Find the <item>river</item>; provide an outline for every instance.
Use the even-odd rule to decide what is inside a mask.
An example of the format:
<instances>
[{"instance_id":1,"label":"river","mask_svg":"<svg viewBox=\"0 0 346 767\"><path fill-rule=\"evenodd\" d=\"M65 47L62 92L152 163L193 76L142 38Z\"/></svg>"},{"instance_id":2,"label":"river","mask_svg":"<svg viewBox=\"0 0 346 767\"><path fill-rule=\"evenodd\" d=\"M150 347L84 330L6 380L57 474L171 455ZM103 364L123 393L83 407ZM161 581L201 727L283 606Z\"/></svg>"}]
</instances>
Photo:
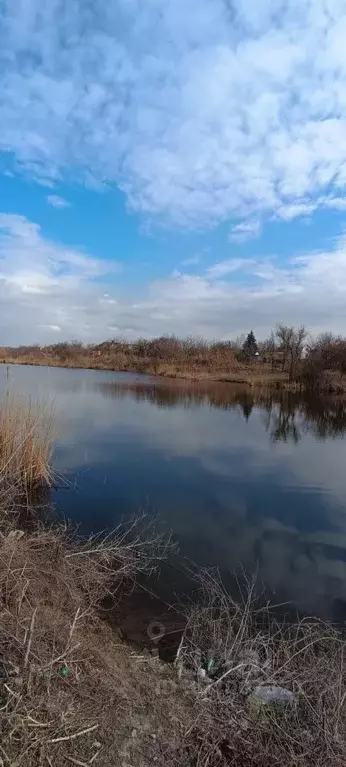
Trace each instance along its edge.
<instances>
[{"instance_id":1,"label":"river","mask_svg":"<svg viewBox=\"0 0 346 767\"><path fill-rule=\"evenodd\" d=\"M54 455L54 466L61 478L53 494L57 513L72 519L86 531L109 530L141 509L157 517L178 542L181 556L203 565L216 565L227 576L244 568L248 573L258 569L258 578L279 601L288 601L301 611L340 621L346 618L346 411L341 401L264 393L256 394L223 384L205 385L162 381L146 376L108 372L20 366L0 366L0 383L3 388L10 383L12 389L35 400L53 400L57 424L57 443Z\"/></svg>"}]
</instances>

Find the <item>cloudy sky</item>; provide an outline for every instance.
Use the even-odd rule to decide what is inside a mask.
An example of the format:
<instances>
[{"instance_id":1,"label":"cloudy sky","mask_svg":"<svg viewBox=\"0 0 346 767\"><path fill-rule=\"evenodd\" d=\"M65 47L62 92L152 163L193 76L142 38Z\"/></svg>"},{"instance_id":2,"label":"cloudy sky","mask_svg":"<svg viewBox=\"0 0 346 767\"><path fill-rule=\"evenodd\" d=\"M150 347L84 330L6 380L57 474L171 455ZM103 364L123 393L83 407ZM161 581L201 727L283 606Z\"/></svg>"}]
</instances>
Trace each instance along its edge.
<instances>
[{"instance_id":1,"label":"cloudy sky","mask_svg":"<svg viewBox=\"0 0 346 767\"><path fill-rule=\"evenodd\" d=\"M172 332L224 338L254 329L260 338L277 322L304 323L314 332L327 328L346 333L346 0L82 0L0 0L0 344L58 341L64 338L101 339L122 334L130 338Z\"/></svg>"}]
</instances>

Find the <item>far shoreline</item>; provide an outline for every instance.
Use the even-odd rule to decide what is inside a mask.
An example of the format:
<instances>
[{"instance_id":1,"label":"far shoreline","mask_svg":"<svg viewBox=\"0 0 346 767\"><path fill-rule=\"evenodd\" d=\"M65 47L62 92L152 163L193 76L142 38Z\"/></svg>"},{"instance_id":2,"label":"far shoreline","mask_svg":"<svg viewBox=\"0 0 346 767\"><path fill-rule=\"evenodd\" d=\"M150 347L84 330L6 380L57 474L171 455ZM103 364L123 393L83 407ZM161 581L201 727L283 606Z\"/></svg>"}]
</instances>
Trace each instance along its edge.
<instances>
[{"instance_id":1,"label":"far shoreline","mask_svg":"<svg viewBox=\"0 0 346 767\"><path fill-rule=\"evenodd\" d=\"M44 346L37 345L12 347L4 345L0 349L0 359L4 365L16 364L73 369L87 369L150 375L158 378L211 384L215 382L254 388L283 390L338 395L346 393L346 339L324 332L313 341L304 327L296 328L282 325L278 325L268 338L258 343L252 330L243 340L209 341L202 338L179 338L173 335L149 339L139 338L133 341L117 338L87 345L79 341L66 341Z\"/></svg>"},{"instance_id":2,"label":"far shoreline","mask_svg":"<svg viewBox=\"0 0 346 767\"><path fill-rule=\"evenodd\" d=\"M150 376L157 381L206 385L224 384L252 389L260 389L296 392L306 392L307 388L297 381L290 381L287 372L275 373L259 370L254 373L250 371L239 371L239 374L231 374L227 371L215 373L184 370L174 371L170 368L156 373L150 366L146 369L133 367L116 367L111 365L82 363L80 359L76 365L73 361L62 362L53 358L48 360L17 358L19 359L1 358L0 364L6 366L22 366L31 367L54 368L69 370L85 370L115 373L126 373L136 375ZM330 376L327 382L322 383L314 388L313 393L322 395L341 396L346 394L346 390L343 384L336 380L337 374Z\"/></svg>"}]
</instances>

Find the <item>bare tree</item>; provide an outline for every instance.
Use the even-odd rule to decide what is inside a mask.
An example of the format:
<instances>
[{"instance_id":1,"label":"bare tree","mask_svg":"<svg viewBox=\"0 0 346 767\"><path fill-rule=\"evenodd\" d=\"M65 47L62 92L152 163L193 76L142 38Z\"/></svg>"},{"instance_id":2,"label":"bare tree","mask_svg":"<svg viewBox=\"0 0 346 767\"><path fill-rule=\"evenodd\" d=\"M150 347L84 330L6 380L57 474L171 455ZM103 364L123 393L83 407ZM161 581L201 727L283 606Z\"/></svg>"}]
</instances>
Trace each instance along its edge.
<instances>
[{"instance_id":1,"label":"bare tree","mask_svg":"<svg viewBox=\"0 0 346 767\"><path fill-rule=\"evenodd\" d=\"M328 369L333 370L340 369L340 364L343 361L345 345L345 340L340 336L336 336L329 332L325 332L318 336L314 345L312 348L311 353L314 358L319 360L324 369Z\"/></svg>"},{"instance_id":2,"label":"bare tree","mask_svg":"<svg viewBox=\"0 0 346 767\"><path fill-rule=\"evenodd\" d=\"M292 337L291 342L289 353L289 358L290 362L289 369L289 377L291 381L296 372L298 362L301 360L304 346L304 342L307 336L307 332L304 326L300 326L299 328L295 329Z\"/></svg>"},{"instance_id":3,"label":"bare tree","mask_svg":"<svg viewBox=\"0 0 346 767\"><path fill-rule=\"evenodd\" d=\"M291 326L277 325L276 334L279 344L279 348L282 354L282 370L288 367L290 381L293 378L296 371L297 364L301 358L305 340L307 336L307 332L304 326L297 328Z\"/></svg>"},{"instance_id":4,"label":"bare tree","mask_svg":"<svg viewBox=\"0 0 346 767\"><path fill-rule=\"evenodd\" d=\"M282 355L282 370L284 370L289 359L290 351L295 330L293 326L278 325L276 329L276 335L278 342L279 349Z\"/></svg>"},{"instance_id":5,"label":"bare tree","mask_svg":"<svg viewBox=\"0 0 346 767\"><path fill-rule=\"evenodd\" d=\"M267 339L266 339L261 343L259 348L261 353L271 364L272 373L275 368L277 347L275 335L273 331L272 331Z\"/></svg>"}]
</instances>

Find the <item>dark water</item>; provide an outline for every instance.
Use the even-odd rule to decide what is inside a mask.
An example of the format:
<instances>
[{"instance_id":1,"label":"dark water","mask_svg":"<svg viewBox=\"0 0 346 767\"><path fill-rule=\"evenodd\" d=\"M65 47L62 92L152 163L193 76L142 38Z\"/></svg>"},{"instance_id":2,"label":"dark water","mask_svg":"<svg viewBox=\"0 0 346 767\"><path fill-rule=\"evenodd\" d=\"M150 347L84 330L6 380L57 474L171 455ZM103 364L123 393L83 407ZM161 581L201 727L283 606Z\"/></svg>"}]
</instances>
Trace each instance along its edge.
<instances>
[{"instance_id":1,"label":"dark water","mask_svg":"<svg viewBox=\"0 0 346 767\"><path fill-rule=\"evenodd\" d=\"M81 523L84 529L94 531L112 527L141 508L157 515L178 538L181 554L199 563L219 566L223 573L229 573L240 565L250 571L258 567L259 577L276 595L277 600L290 600L302 610L338 620L346 616L346 409L338 400L301 399L293 396L255 395L223 385L206 386L158 382L149 377L105 372L38 368L14 366L10 370L12 388L40 399L49 397L53 400L58 423L59 440L55 454L55 466L70 482L56 491L55 496L59 511ZM1 385L6 381L6 367L0 366Z\"/></svg>"}]
</instances>

